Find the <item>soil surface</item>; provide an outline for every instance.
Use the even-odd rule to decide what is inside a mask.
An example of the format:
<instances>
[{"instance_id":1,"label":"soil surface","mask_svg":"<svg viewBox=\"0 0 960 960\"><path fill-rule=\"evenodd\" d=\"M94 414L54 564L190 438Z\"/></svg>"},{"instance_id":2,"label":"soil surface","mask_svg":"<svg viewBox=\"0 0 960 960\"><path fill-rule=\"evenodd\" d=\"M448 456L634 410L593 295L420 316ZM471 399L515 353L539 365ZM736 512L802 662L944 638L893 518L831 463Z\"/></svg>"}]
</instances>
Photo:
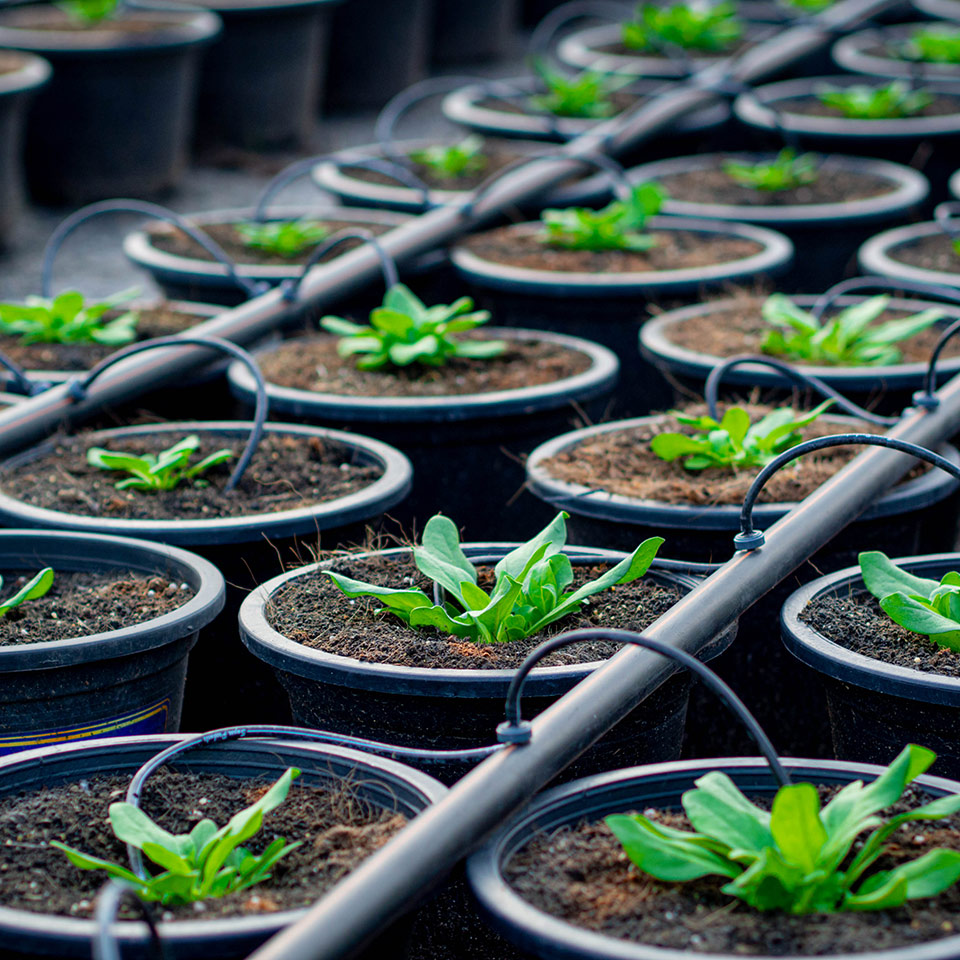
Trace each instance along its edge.
<instances>
[{"instance_id":1,"label":"soil surface","mask_svg":"<svg viewBox=\"0 0 960 960\"><path fill-rule=\"evenodd\" d=\"M936 233L887 248L887 254L891 259L924 269L956 274L960 274L960 254L954 249L951 238L943 233Z\"/></svg>"},{"instance_id":2,"label":"soil surface","mask_svg":"<svg viewBox=\"0 0 960 960\"><path fill-rule=\"evenodd\" d=\"M268 621L279 633L307 647L368 662L388 663L425 668L498 669L520 666L528 653L546 638L572 628L598 626L641 631L677 602L681 594L675 586L661 586L647 577L600 593L584 602L581 609L527 639L503 644L477 644L442 634L434 629L414 630L393 615L375 613L383 605L374 598L348 599L327 575L316 573L297 578L273 594L267 608ZM420 573L410 557L340 558L331 563L331 570L371 584L401 588L418 588L433 597L433 582ZM622 648L620 644L605 642L579 644L556 652L543 659L542 666L588 663L606 659ZM574 566L576 586L600 577L608 566ZM479 586L488 591L493 588L493 568L480 566Z\"/></svg>"},{"instance_id":3,"label":"soil surface","mask_svg":"<svg viewBox=\"0 0 960 960\"><path fill-rule=\"evenodd\" d=\"M851 651L905 668L952 677L960 677L960 653L933 643L926 636L909 631L895 623L881 608L877 599L868 592L860 590L846 596L817 598L801 611L799 618L825 637Z\"/></svg>"},{"instance_id":4,"label":"soil surface","mask_svg":"<svg viewBox=\"0 0 960 960\"><path fill-rule=\"evenodd\" d=\"M194 596L194 590L187 584L160 575L152 576L115 570L103 572L60 572L55 570L54 584L43 597L23 603L0 618L0 646L14 646L76 638L119 629L151 620L178 608ZM3 597L11 596L42 568L39 563L37 568L28 572L3 572Z\"/></svg>"},{"instance_id":5,"label":"soil surface","mask_svg":"<svg viewBox=\"0 0 960 960\"><path fill-rule=\"evenodd\" d=\"M510 97L499 98L488 96L478 101L477 106L486 110L518 115L538 115L549 119L551 115L534 106L531 101L529 96L517 99ZM609 99L615 109L609 116L600 118L568 117L557 115L557 119L583 120L587 122L597 122L617 115L644 102L650 98L621 90L610 93Z\"/></svg>"},{"instance_id":6,"label":"soil surface","mask_svg":"<svg viewBox=\"0 0 960 960\"><path fill-rule=\"evenodd\" d=\"M8 51L0 52L0 75L12 73L22 69L25 65L26 61L24 56Z\"/></svg>"},{"instance_id":7,"label":"soil surface","mask_svg":"<svg viewBox=\"0 0 960 960\"><path fill-rule=\"evenodd\" d=\"M125 475L86 464L86 449L103 444L88 433L56 440L52 450L29 463L0 472L0 488L6 494L42 508L111 519L145 520L217 519L289 510L329 501L367 487L382 475L379 467L355 464L350 449L318 439L266 433L236 490L229 492L224 488L237 459L217 466L204 474L207 486L183 482L176 489L154 493L115 489L114 484ZM141 455L166 449L190 434L143 435L108 441L108 449ZM201 447L193 458L194 463L220 448L230 447L238 457L247 438L200 431Z\"/></svg>"},{"instance_id":8,"label":"soil surface","mask_svg":"<svg viewBox=\"0 0 960 960\"><path fill-rule=\"evenodd\" d=\"M784 113L824 117L847 120L846 116L840 109L821 103L814 95L781 99L776 102L776 107ZM909 120L956 114L960 114L960 96L936 93L933 102L912 116L898 119Z\"/></svg>"},{"instance_id":9,"label":"soil surface","mask_svg":"<svg viewBox=\"0 0 960 960\"><path fill-rule=\"evenodd\" d=\"M504 353L491 359L452 358L442 367L431 367L420 364L380 370L359 370L353 357L340 357L337 353L337 338L330 336L306 336L290 340L258 358L263 375L271 383L312 392L364 397L383 397L398 396L415 397L458 396L521 388L560 381L585 371L592 363L587 355L547 341L506 341L507 347Z\"/></svg>"},{"instance_id":10,"label":"soil surface","mask_svg":"<svg viewBox=\"0 0 960 960\"><path fill-rule=\"evenodd\" d=\"M658 422L640 427L615 431L594 436L542 462L543 467L551 477L597 490L646 500L701 506L711 504L741 504L758 471L753 468L737 472L723 467L690 472L682 466L682 459L668 462L657 457L649 447L649 441L660 432L690 432L690 428L682 427L673 416L665 415ZM830 448L809 454L783 468L768 481L758 497L760 502L789 503L801 501L863 450L861 446ZM805 440L838 433L837 423L825 414L803 431ZM842 430L881 434L883 427L859 421L855 427L844 423ZM773 408L766 406L745 404L753 422ZM706 415L705 404L681 406L683 411L692 415ZM919 467L907 477L915 476L927 468ZM727 405L720 403L721 416Z\"/></svg>"},{"instance_id":11,"label":"soil surface","mask_svg":"<svg viewBox=\"0 0 960 960\"><path fill-rule=\"evenodd\" d=\"M306 264L316 245L309 247L296 256L285 257L247 247L232 223L198 224L201 230L212 238L234 262L241 264L273 266L294 266ZM163 252L180 257L212 262L216 259L195 241L177 228L167 224L160 224L147 229L151 245ZM358 227L378 236L392 228L390 224L335 220L321 217L307 217L324 225L331 235L343 230ZM345 241L321 257L318 262L324 263L362 244L360 239Z\"/></svg>"},{"instance_id":12,"label":"soil surface","mask_svg":"<svg viewBox=\"0 0 960 960\"><path fill-rule=\"evenodd\" d=\"M847 203L892 193L898 185L888 178L833 167L827 162L821 165L817 179L812 183L788 190L774 191L760 190L739 184L721 168L727 160L742 162L742 158L724 156L717 161L718 166L662 176L657 179L672 200L694 203L771 207L837 203Z\"/></svg>"},{"instance_id":13,"label":"soil surface","mask_svg":"<svg viewBox=\"0 0 960 960\"><path fill-rule=\"evenodd\" d=\"M601 53L640 59L677 59L678 65L682 62L679 53L672 56L654 47L647 49L639 49L628 46L621 41L593 46L588 49ZM696 61L703 60L715 60L734 55L740 52L753 42L753 38L744 37L721 50L713 50L689 49L684 51L687 56Z\"/></svg>"},{"instance_id":14,"label":"soil surface","mask_svg":"<svg viewBox=\"0 0 960 960\"><path fill-rule=\"evenodd\" d=\"M663 333L671 343L708 356L725 358L747 353L758 354L768 331L774 328L763 320L760 312L766 296L755 297L745 293L724 301L729 305L698 317L689 318L667 328ZM943 328L936 325L896 345L903 355L902 362L927 362ZM903 310L886 310L877 320L877 324L911 315ZM944 356L960 356L960 343L948 342ZM809 365L805 360L790 360L800 366ZM837 311L828 311L827 317L835 315Z\"/></svg>"},{"instance_id":15,"label":"soil surface","mask_svg":"<svg viewBox=\"0 0 960 960\"><path fill-rule=\"evenodd\" d=\"M135 34L148 33L180 27L186 23L184 19L166 19L161 17L121 16L106 19L90 24L73 19L66 12L51 6L39 7L5 12L2 21L2 26L7 28L75 33L79 35L114 34Z\"/></svg>"},{"instance_id":16,"label":"soil surface","mask_svg":"<svg viewBox=\"0 0 960 960\"><path fill-rule=\"evenodd\" d=\"M960 887L954 886L936 898L914 901L894 910L792 916L781 913L760 913L720 891L727 879L712 876L683 884L666 884L638 871L603 821L584 822L536 836L507 863L504 876L517 893L537 908L574 925L619 939L698 953L775 956L809 956L876 951L915 945L957 934ZM887 851L871 870L891 869L934 848L960 850L960 819L953 817L941 821L908 823L894 834ZM670 827L691 830L690 823L682 812L643 809L648 818ZM907 811L931 799L909 787L902 800L885 812L885 816ZM819 789L825 801L836 789ZM754 802L769 809L769 801L762 798Z\"/></svg>"},{"instance_id":17,"label":"soil surface","mask_svg":"<svg viewBox=\"0 0 960 960\"><path fill-rule=\"evenodd\" d=\"M70 784L0 798L0 904L29 912L88 918L93 915L93 901L107 876L102 872L75 868L61 851L46 846L54 839L87 853L127 866L126 846L114 837L107 820L109 804L124 799L130 776L97 776ZM254 887L196 905L154 907L164 920L180 919L199 920L267 913L308 906L407 823L403 815L371 807L346 788L306 787L296 780L283 804L265 817L261 832L244 845L258 855L275 836L304 843L277 864L270 879ZM234 813L256 801L275 778L235 780L222 775L194 774L164 768L148 779L140 806L165 829L177 833L188 832L201 818L209 818L222 827ZM120 915L135 916L126 905Z\"/></svg>"},{"instance_id":18,"label":"soil surface","mask_svg":"<svg viewBox=\"0 0 960 960\"><path fill-rule=\"evenodd\" d=\"M470 236L463 241L464 247L485 260L514 267L570 273L640 273L697 268L746 259L761 252L762 246L755 241L725 234L702 233L685 230L651 230L650 234L656 239L656 245L646 252L572 250L551 246L539 240L540 231L528 231L524 225L499 228Z\"/></svg>"},{"instance_id":19,"label":"soil surface","mask_svg":"<svg viewBox=\"0 0 960 960\"><path fill-rule=\"evenodd\" d=\"M125 345L113 346L91 343L24 343L21 337L0 335L0 352L18 364L30 370L69 371L73 372L86 370ZM206 320L207 316L175 310L162 306L136 310L141 316L136 328L136 342L180 333ZM111 319L120 315L122 311L111 311L106 318Z\"/></svg>"}]
</instances>

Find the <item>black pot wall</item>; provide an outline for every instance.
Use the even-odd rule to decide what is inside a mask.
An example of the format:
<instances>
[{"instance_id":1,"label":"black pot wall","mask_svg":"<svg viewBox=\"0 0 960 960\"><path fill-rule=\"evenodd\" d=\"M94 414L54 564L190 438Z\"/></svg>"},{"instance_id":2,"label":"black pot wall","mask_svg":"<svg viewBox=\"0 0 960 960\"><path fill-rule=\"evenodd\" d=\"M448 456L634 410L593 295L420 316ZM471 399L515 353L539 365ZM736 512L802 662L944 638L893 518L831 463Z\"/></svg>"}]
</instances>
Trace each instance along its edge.
<instances>
[{"instance_id":1,"label":"black pot wall","mask_svg":"<svg viewBox=\"0 0 960 960\"><path fill-rule=\"evenodd\" d=\"M449 64L497 59L508 52L511 39L518 26L518 14L519 0L485 0L479 3L471 3L460 0L434 0L432 43L432 61L437 64Z\"/></svg>"}]
</instances>

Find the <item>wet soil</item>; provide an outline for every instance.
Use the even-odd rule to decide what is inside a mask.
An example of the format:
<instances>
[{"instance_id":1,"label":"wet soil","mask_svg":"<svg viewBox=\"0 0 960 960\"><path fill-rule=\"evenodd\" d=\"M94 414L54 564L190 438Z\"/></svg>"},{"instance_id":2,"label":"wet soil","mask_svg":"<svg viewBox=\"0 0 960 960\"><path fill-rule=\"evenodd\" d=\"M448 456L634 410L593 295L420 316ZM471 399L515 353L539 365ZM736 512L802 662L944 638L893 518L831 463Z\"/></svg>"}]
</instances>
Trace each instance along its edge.
<instances>
[{"instance_id":1,"label":"wet soil","mask_svg":"<svg viewBox=\"0 0 960 960\"><path fill-rule=\"evenodd\" d=\"M936 233L890 247L887 251L888 256L895 260L915 267L947 273L960 274L960 254L953 247L952 239L943 233Z\"/></svg>"}]
</instances>

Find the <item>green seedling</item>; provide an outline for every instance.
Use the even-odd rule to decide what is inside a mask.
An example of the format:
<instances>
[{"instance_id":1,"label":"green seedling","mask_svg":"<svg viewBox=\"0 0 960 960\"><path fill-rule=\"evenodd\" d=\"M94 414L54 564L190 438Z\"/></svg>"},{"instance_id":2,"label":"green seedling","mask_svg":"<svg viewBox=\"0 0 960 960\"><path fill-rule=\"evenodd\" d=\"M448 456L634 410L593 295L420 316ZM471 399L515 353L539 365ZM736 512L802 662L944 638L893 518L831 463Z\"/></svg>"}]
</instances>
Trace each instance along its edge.
<instances>
[{"instance_id":1,"label":"green seedling","mask_svg":"<svg viewBox=\"0 0 960 960\"><path fill-rule=\"evenodd\" d=\"M88 449L86 459L88 464L106 471L120 471L130 474L128 478L118 481L114 486L120 490L131 489L152 493L174 489L183 481L193 481L198 486L205 486L207 481L196 479L212 467L230 460L234 455L231 449L221 449L190 466L190 459L200 445L199 436L193 434L157 454L138 455L113 451L97 447Z\"/></svg>"},{"instance_id":2,"label":"green seedling","mask_svg":"<svg viewBox=\"0 0 960 960\"><path fill-rule=\"evenodd\" d=\"M473 301L468 297L461 297L452 304L428 307L403 284L396 284L388 289L382 305L371 311L369 325L363 326L337 316L326 316L319 321L323 328L339 336L338 353L342 356L358 355L358 369L372 370L389 366L404 367L416 362L429 366L442 366L451 358L487 359L503 354L507 344L500 340L460 340L453 335L477 328L491 319L488 311L472 311Z\"/></svg>"},{"instance_id":3,"label":"green seedling","mask_svg":"<svg viewBox=\"0 0 960 960\"><path fill-rule=\"evenodd\" d=\"M294 258L327 238L330 232L327 226L320 222L302 218L297 220L257 222L253 221L237 224L235 229L245 247L285 258Z\"/></svg>"},{"instance_id":4,"label":"green seedling","mask_svg":"<svg viewBox=\"0 0 960 960\"><path fill-rule=\"evenodd\" d=\"M88 303L82 294L76 291L67 291L51 299L37 296L28 296L23 303L0 303L0 333L21 338L26 343L95 343L103 345L116 346L132 342L135 338L139 314L135 311L126 311L114 319L106 320L104 315L139 295L139 289L128 289L98 302Z\"/></svg>"},{"instance_id":5,"label":"green seedling","mask_svg":"<svg viewBox=\"0 0 960 960\"><path fill-rule=\"evenodd\" d=\"M225 827L220 828L210 819L200 820L189 833L176 835L164 830L137 807L125 802L113 802L109 808L110 823L116 838L139 849L161 871L143 880L126 867L76 850L58 841L50 841L50 846L62 851L73 865L86 870L102 870L131 888L144 900L176 905L216 898L250 887L270 878L272 869L277 862L301 845L303 841L287 844L283 838L276 838L257 856L241 845L260 831L264 816L285 801L293 780L301 771L290 767L264 794L257 802L235 814Z\"/></svg>"},{"instance_id":6,"label":"green seedling","mask_svg":"<svg viewBox=\"0 0 960 960\"><path fill-rule=\"evenodd\" d=\"M684 457L683 465L686 470L697 471L712 467L736 469L760 468L781 453L801 442L803 428L815 421L833 402L831 398L807 413L798 414L788 407L775 409L752 426L747 410L735 406L728 409L719 422L709 416L687 416L672 410L677 420L699 432L691 434L675 432L660 433L651 440L651 448L655 455L668 462Z\"/></svg>"},{"instance_id":7,"label":"green seedling","mask_svg":"<svg viewBox=\"0 0 960 960\"><path fill-rule=\"evenodd\" d=\"M390 612L414 628L430 627L463 639L479 643L505 643L534 635L549 625L577 611L588 598L610 588L636 580L646 572L664 539L657 537L646 539L629 557L614 566L596 580L570 590L575 575L569 558L561 552L566 540L565 513L560 513L542 532L501 559L494 568L495 585L489 593L478 586L478 571L461 550L456 524L442 515L433 516L425 526L421 544L412 551L417 568L447 595L438 604L419 589L394 589L363 583L330 571L324 571L347 597L375 597L385 604L377 613Z\"/></svg>"},{"instance_id":8,"label":"green seedling","mask_svg":"<svg viewBox=\"0 0 960 960\"><path fill-rule=\"evenodd\" d=\"M731 160L723 163L723 170L735 183L765 192L775 192L791 190L816 182L818 175L818 160L815 154L807 153L799 155L791 148L783 148L773 161L746 163Z\"/></svg>"},{"instance_id":9,"label":"green seedling","mask_svg":"<svg viewBox=\"0 0 960 960\"><path fill-rule=\"evenodd\" d=\"M598 211L580 207L544 210L540 218L544 229L538 238L543 244L564 249L598 251L610 250L645 251L656 245L656 238L643 232L649 218L659 212L666 197L664 191L655 183L642 183L632 189L628 201L617 200Z\"/></svg>"},{"instance_id":10,"label":"green seedling","mask_svg":"<svg viewBox=\"0 0 960 960\"><path fill-rule=\"evenodd\" d=\"M912 31L907 41L902 45L900 52L905 59L944 64L960 64L960 28L940 25L936 26L917 28Z\"/></svg>"},{"instance_id":11,"label":"green seedling","mask_svg":"<svg viewBox=\"0 0 960 960\"><path fill-rule=\"evenodd\" d=\"M55 5L69 16L76 23L91 27L106 20L112 19L119 13L120 5L119 0L60 0Z\"/></svg>"},{"instance_id":12,"label":"green seedling","mask_svg":"<svg viewBox=\"0 0 960 960\"><path fill-rule=\"evenodd\" d=\"M547 88L545 93L532 95L530 101L534 107L560 117L598 119L610 116L617 110L611 98L613 94L630 83L632 78L628 76L620 77L594 70L585 70L573 76L553 69L542 59L533 60L533 70Z\"/></svg>"},{"instance_id":13,"label":"green seedling","mask_svg":"<svg viewBox=\"0 0 960 960\"><path fill-rule=\"evenodd\" d=\"M869 592L878 599L880 606L894 622L909 631L928 636L933 643L960 652L960 573L953 571L947 573L938 581L915 576L899 568L881 551L860 552L858 559L863 580Z\"/></svg>"},{"instance_id":14,"label":"green seedling","mask_svg":"<svg viewBox=\"0 0 960 960\"><path fill-rule=\"evenodd\" d=\"M898 801L909 784L930 767L936 755L924 747L909 744L878 778L866 785L859 780L844 786L823 808L816 787L806 782L780 787L769 812L750 802L725 773L713 771L695 781L696 788L683 793L682 804L695 832L667 827L640 814L607 816L604 820L638 869L664 882L682 883L713 875L729 879L721 890L757 910L801 914L888 909L903 905L908 900L935 897L960 879L960 852L937 848L888 870L869 870L889 848L888 842L902 825L919 821L936 821L960 812L960 795L947 795L911 811L884 819L877 814Z\"/></svg>"},{"instance_id":15,"label":"green seedling","mask_svg":"<svg viewBox=\"0 0 960 960\"><path fill-rule=\"evenodd\" d=\"M622 43L631 50L656 51L671 46L693 51L716 52L727 50L743 37L743 26L736 16L736 8L733 3L721 2L714 4L690 3L676 3L664 6L647 3L638 6L634 19L622 25Z\"/></svg>"},{"instance_id":16,"label":"green seedling","mask_svg":"<svg viewBox=\"0 0 960 960\"><path fill-rule=\"evenodd\" d=\"M32 578L10 598L0 603L0 618L4 617L8 612L26 602L41 598L48 593L53 584L55 574L53 568L48 567L43 569ZM3 584L3 578L0 576L0 588Z\"/></svg>"},{"instance_id":17,"label":"green seedling","mask_svg":"<svg viewBox=\"0 0 960 960\"><path fill-rule=\"evenodd\" d=\"M410 160L428 169L436 177L441 180L451 180L481 172L487 167L488 160L484 153L484 141L480 136L471 135L454 144L448 145L433 145L420 149L412 150L408 155Z\"/></svg>"},{"instance_id":18,"label":"green seedling","mask_svg":"<svg viewBox=\"0 0 960 960\"><path fill-rule=\"evenodd\" d=\"M852 119L897 119L917 115L933 102L934 96L923 90L914 90L904 81L896 80L884 86L874 87L864 84L856 84L846 87L823 86L815 93L820 102L839 111L846 117Z\"/></svg>"},{"instance_id":19,"label":"green seedling","mask_svg":"<svg viewBox=\"0 0 960 960\"><path fill-rule=\"evenodd\" d=\"M767 332L760 348L767 354L824 365L861 366L883 366L900 362L903 353L895 345L929 328L945 315L940 309L931 308L905 318L879 323L874 323L888 307L891 297L884 295L873 297L843 309L831 318L819 320L811 313L798 307L791 299L781 294L775 294L766 300L762 308L763 319L776 328Z\"/></svg>"}]
</instances>

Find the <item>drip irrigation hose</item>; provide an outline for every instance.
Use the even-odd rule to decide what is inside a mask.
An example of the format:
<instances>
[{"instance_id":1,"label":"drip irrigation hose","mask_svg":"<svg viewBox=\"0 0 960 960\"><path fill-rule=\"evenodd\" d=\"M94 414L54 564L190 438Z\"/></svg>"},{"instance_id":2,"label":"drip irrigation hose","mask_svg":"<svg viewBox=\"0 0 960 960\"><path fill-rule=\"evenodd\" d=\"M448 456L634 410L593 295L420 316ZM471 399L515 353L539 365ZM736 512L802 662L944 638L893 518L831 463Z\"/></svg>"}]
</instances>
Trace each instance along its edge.
<instances>
[{"instance_id":1,"label":"drip irrigation hose","mask_svg":"<svg viewBox=\"0 0 960 960\"><path fill-rule=\"evenodd\" d=\"M329 158L330 154L319 154L314 156L301 159L292 163L280 171L264 186L255 203L251 220L260 224L267 220L266 211L267 205L284 189L292 183L310 173L318 163Z\"/></svg>"},{"instance_id":2,"label":"drip irrigation hose","mask_svg":"<svg viewBox=\"0 0 960 960\"><path fill-rule=\"evenodd\" d=\"M832 447L850 445L873 445L906 453L940 468L960 481L960 469L945 458L917 444L882 435L849 433L816 438L804 441L782 453L765 465L753 481L745 496L740 512L740 531L734 538L735 551L755 550L765 544L764 532L753 529L752 516L753 508L757 498L768 480L782 467L804 454Z\"/></svg>"},{"instance_id":3,"label":"drip irrigation hose","mask_svg":"<svg viewBox=\"0 0 960 960\"><path fill-rule=\"evenodd\" d=\"M252 428L244 450L226 484L226 490L231 491L236 488L254 455L262 437L268 413L269 400L264 379L258 365L249 353L229 341L207 337L174 335L158 338L129 346L114 353L96 365L89 371L71 378L66 384L67 394L75 403L84 400L90 385L101 373L118 362L132 355L157 348L184 345L200 346L226 353L244 364L254 380L256 392L256 402Z\"/></svg>"},{"instance_id":4,"label":"drip irrigation hose","mask_svg":"<svg viewBox=\"0 0 960 960\"><path fill-rule=\"evenodd\" d=\"M934 220L945 235L953 242L960 241L960 201L947 201L936 206L934 210Z\"/></svg>"},{"instance_id":5,"label":"drip irrigation hose","mask_svg":"<svg viewBox=\"0 0 960 960\"><path fill-rule=\"evenodd\" d=\"M556 38L557 33L561 27L576 19L591 18L621 24L625 15L629 17L629 11L620 4L606 0L573 0L554 9L540 20L531 35L527 48L528 58L538 58L548 54Z\"/></svg>"},{"instance_id":6,"label":"drip irrigation hose","mask_svg":"<svg viewBox=\"0 0 960 960\"><path fill-rule=\"evenodd\" d=\"M118 199L97 202L84 206L63 220L52 233L44 250L41 277L41 292L44 297L51 297L52 275L55 259L65 239L82 224L100 216L116 213L133 213L153 218L171 224L179 229L197 243L227 270L229 278L252 298L264 293L270 286L263 281L253 281L237 273L236 265L215 240L180 215L158 204L134 199Z\"/></svg>"},{"instance_id":7,"label":"drip irrigation hose","mask_svg":"<svg viewBox=\"0 0 960 960\"><path fill-rule=\"evenodd\" d=\"M507 693L505 709L506 720L496 730L501 743L522 745L530 742L532 735L532 725L521 718L521 698L524 682L537 663L552 652L577 643L600 640L622 644L630 644L653 651L683 666L697 677L734 715L743 725L767 762L774 778L779 786L788 786L791 781L765 731L736 693L710 668L694 657L664 642L628 630L600 628L588 628L568 631L544 641L532 650L515 673Z\"/></svg>"},{"instance_id":8,"label":"drip irrigation hose","mask_svg":"<svg viewBox=\"0 0 960 960\"><path fill-rule=\"evenodd\" d=\"M160 935L153 910L148 903L140 898L132 888L117 880L110 880L102 887L97 896L94 917L96 932L92 947L93 960L122 960L118 943L111 933L111 926L116 922L120 906L124 900L138 908L147 926L150 935L151 951L154 960L167 960L167 953Z\"/></svg>"},{"instance_id":9,"label":"drip irrigation hose","mask_svg":"<svg viewBox=\"0 0 960 960\"><path fill-rule=\"evenodd\" d=\"M913 400L916 405L925 409L934 409L938 406L940 401L935 395L937 366L941 354L947 344L960 330L960 320L956 320L943 331L933 351L924 380L923 390L914 394Z\"/></svg>"},{"instance_id":10,"label":"drip irrigation hose","mask_svg":"<svg viewBox=\"0 0 960 960\"><path fill-rule=\"evenodd\" d=\"M912 293L935 297L960 305L960 290L953 289L945 285L913 280L893 279L877 276L849 278L836 284L819 296L809 312L819 320L825 312L841 297L855 290L876 289Z\"/></svg>"},{"instance_id":11,"label":"drip irrigation hose","mask_svg":"<svg viewBox=\"0 0 960 960\"><path fill-rule=\"evenodd\" d=\"M745 364L755 364L767 366L785 375L799 385L811 388L824 397L834 400L838 408L852 415L881 426L892 426L899 422L900 417L887 417L870 412L845 397L833 388L817 377L803 372L790 364L774 358L758 355L745 354L732 357L727 359L713 368L707 379L704 392L709 414L714 420L719 420L718 401L719 386L723 378L730 370Z\"/></svg>"},{"instance_id":12,"label":"drip irrigation hose","mask_svg":"<svg viewBox=\"0 0 960 960\"><path fill-rule=\"evenodd\" d=\"M424 210L430 210L437 206L430 198L431 187L410 169L406 166L389 159L377 157L347 159L345 165L351 167L371 170L392 177L395 181L408 188L421 193L421 205Z\"/></svg>"},{"instance_id":13,"label":"drip irrigation hose","mask_svg":"<svg viewBox=\"0 0 960 960\"><path fill-rule=\"evenodd\" d=\"M5 384L4 389L7 392L30 397L44 392L51 387L51 383L31 378L25 369L17 364L0 351L0 364L13 378L11 382Z\"/></svg>"},{"instance_id":14,"label":"drip irrigation hose","mask_svg":"<svg viewBox=\"0 0 960 960\"><path fill-rule=\"evenodd\" d=\"M352 227L340 231L330 236L315 248L306 262L300 275L296 278L283 281L281 290L284 301L293 302L297 300L301 283L314 265L326 254L347 240L358 239L372 246L379 258L384 285L387 291L400 282L396 264L373 233L365 228Z\"/></svg>"}]
</instances>

